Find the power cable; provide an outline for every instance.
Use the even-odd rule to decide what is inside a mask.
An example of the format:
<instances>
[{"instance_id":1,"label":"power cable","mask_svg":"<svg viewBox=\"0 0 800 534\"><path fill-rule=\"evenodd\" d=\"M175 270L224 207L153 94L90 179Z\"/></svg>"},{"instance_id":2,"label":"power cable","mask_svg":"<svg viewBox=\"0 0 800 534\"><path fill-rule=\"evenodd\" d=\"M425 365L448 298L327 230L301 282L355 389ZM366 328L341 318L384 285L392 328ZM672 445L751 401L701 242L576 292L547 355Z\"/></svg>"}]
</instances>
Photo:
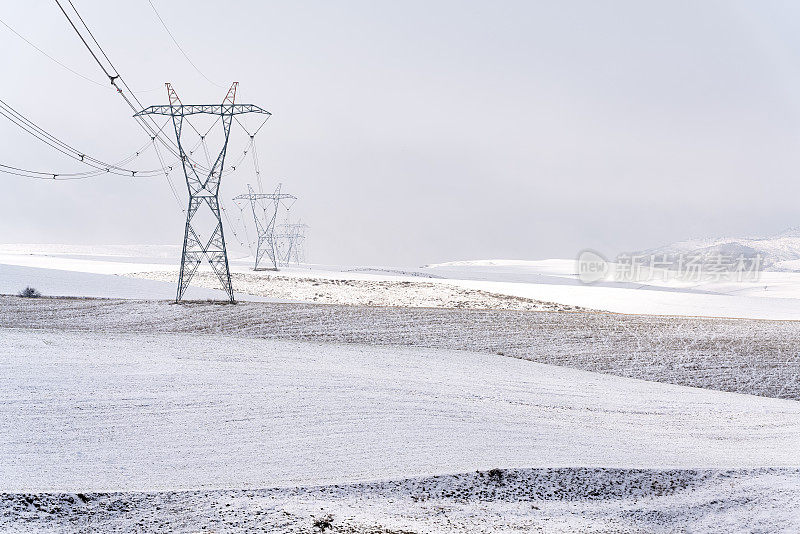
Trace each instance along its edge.
<instances>
[{"instance_id":1,"label":"power cable","mask_svg":"<svg viewBox=\"0 0 800 534\"><path fill-rule=\"evenodd\" d=\"M206 81L219 88L225 89L225 87L216 83L207 77L189 57L188 55L178 42L168 27L156 8L152 0L148 0L151 7L164 28L176 46L185 58L192 66Z\"/></svg>"},{"instance_id":2,"label":"power cable","mask_svg":"<svg viewBox=\"0 0 800 534\"><path fill-rule=\"evenodd\" d=\"M25 42L43 55L70 72L83 79L93 84L106 88L107 86L76 71L63 63L49 54L25 37L18 32L4 21L0 18L0 23Z\"/></svg>"},{"instance_id":3,"label":"power cable","mask_svg":"<svg viewBox=\"0 0 800 534\"><path fill-rule=\"evenodd\" d=\"M78 19L106 61L113 75L109 71L92 48L73 20L64 8L60 0L55 0L62 13L103 72L108 77L110 82L134 113L138 113L144 106L127 83L99 43L71 0L67 0ZM165 140L153 126L157 126L151 115L134 117L138 124L144 129L148 136L157 138L162 145L177 158L181 158L176 143L167 138ZM123 91L123 87L131 96L133 100ZM122 87L116 84L118 80Z\"/></svg>"},{"instance_id":4,"label":"power cable","mask_svg":"<svg viewBox=\"0 0 800 534\"><path fill-rule=\"evenodd\" d=\"M67 156L95 169L90 171L64 173L60 172L47 172L16 167L0 163L0 172L34 178L59 179L75 179L86 178L107 174L114 174L133 177L153 176L164 172L177 199L177 195L166 168L172 169L172 165L165 165L157 146L156 140L180 162L181 157L176 143L163 134L163 129L169 120L159 127L151 115L135 117L136 122L147 132L150 141L132 155L114 164L110 164L88 155L56 137L37 125L3 102L0 113L8 120L45 144ZM119 94L134 113L138 113L144 106L122 76L105 51L99 43L71 0L67 0L73 11L106 62L106 67L59 0L54 0L59 8L88 51ZM141 155L152 141L162 168L140 171L120 167ZM6 27L27 43L52 60L73 73L97 85L101 84L71 69L45 52L1 20ZM187 120L190 126L201 138L190 151L190 155L201 143L209 161L205 138L219 119L202 135L193 124ZM239 160L230 166L231 170L222 174L226 175L236 171L237 167L248 153L246 148ZM187 164L206 173L210 171L187 156ZM243 129L252 139L266 122L268 115L256 131L252 134L237 120Z\"/></svg>"},{"instance_id":5,"label":"power cable","mask_svg":"<svg viewBox=\"0 0 800 534\"><path fill-rule=\"evenodd\" d=\"M142 110L144 106L132 90L95 37L93 33L75 6L72 0L67 0L78 19L115 75L112 76L77 27L62 5L60 0L55 0L62 12L82 41L87 49L130 108L136 113ZM155 122L151 115L134 117L151 138L155 136L163 146L179 160L181 156L176 142L162 136L152 130ZM212 170L205 167L187 156L188 161L194 168L204 172L209 172ZM254 135L263 127L270 115L267 116L253 135ZM184 117L195 132L199 133L192 123ZM133 98L133 102L122 89L123 86ZM117 81L121 83L122 87L117 85Z\"/></svg>"},{"instance_id":6,"label":"power cable","mask_svg":"<svg viewBox=\"0 0 800 534\"><path fill-rule=\"evenodd\" d=\"M114 174L124 173L133 176L137 174L141 175L159 173L164 169L157 169L140 171L121 167L120 165L127 163L140 156L149 143L145 144L133 154L116 163L109 163L89 155L85 152L77 149L45 130L19 112L0 98L0 114L17 126L44 143L63 154L88 166L100 169L120 171Z\"/></svg>"}]
</instances>

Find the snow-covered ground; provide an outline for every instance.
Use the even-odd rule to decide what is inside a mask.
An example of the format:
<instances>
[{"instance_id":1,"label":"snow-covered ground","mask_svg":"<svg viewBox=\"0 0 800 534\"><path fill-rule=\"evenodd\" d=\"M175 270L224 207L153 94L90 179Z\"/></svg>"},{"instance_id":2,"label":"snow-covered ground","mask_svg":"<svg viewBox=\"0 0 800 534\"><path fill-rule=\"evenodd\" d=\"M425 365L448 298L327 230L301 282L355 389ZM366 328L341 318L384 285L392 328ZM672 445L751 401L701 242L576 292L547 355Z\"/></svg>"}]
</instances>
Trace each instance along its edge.
<instances>
[{"instance_id":1,"label":"snow-covered ground","mask_svg":"<svg viewBox=\"0 0 800 534\"><path fill-rule=\"evenodd\" d=\"M304 278L298 270L292 270L291 275L259 272L232 272L232 284L239 290L247 294L275 300L288 300L329 304L439 308L454 308L541 311L572 311L581 309L576 306L560 304L522 297L511 294L489 292L478 287L464 287L458 284L444 283L422 279L408 280L391 276L386 279L335 278L332 273L314 273ZM154 271L129 274L133 277L177 284L178 272ZM215 274L211 272L198 272L191 283L206 289L217 287L219 283Z\"/></svg>"},{"instance_id":2,"label":"snow-covered ground","mask_svg":"<svg viewBox=\"0 0 800 534\"><path fill-rule=\"evenodd\" d=\"M0 326L100 333L201 333L258 338L389 346L405 346L478 352L494 356L505 356L633 378L765 396L800 400L800 359L796 348L800 345L800 322L628 315L590 312L487 310L324 305L295 303L265 303L243 302L234 306L199 303L176 305L171 302L100 299L32 299L0 295Z\"/></svg>"},{"instance_id":3,"label":"snow-covered ground","mask_svg":"<svg viewBox=\"0 0 800 534\"><path fill-rule=\"evenodd\" d=\"M633 254L656 255L696 254L721 253L732 255L760 256L765 266L775 270L789 270L796 271L800 260L800 227L792 227L771 236L747 237L696 238L677 242Z\"/></svg>"},{"instance_id":4,"label":"snow-covered ground","mask_svg":"<svg viewBox=\"0 0 800 534\"><path fill-rule=\"evenodd\" d=\"M800 471L793 469L713 470L643 470L580 468L556 468L483 471L451 475L328 486L250 490L214 490L138 493L0 494L0 527L5 532L115 532L119 531L176 532L250 532L299 533L342 532L353 534L464 533L521 533L540 532L589 533L760 532L796 532L800 523Z\"/></svg>"},{"instance_id":5,"label":"snow-covered ground","mask_svg":"<svg viewBox=\"0 0 800 534\"><path fill-rule=\"evenodd\" d=\"M754 281L710 281L690 282L656 277L641 283L604 281L589 286L578 281L575 260L547 260L537 261L491 260L456 262L411 268L355 267L308 265L283 269L278 276L269 271L252 272L250 257L231 259L238 299L246 300L258 296L272 300L293 300L364 305L469 307L535 309L553 307L545 303L622 313L800 320L800 273L765 271ZM84 283L61 282L45 293L64 295L67 287L74 287L72 296L100 296L131 298L172 298L169 286L138 286L119 281L126 275L166 282L177 278L177 247L83 247L28 245L0 245L0 265L62 271L56 274L37 270L0 273L0 292L14 294L27 285L50 287L54 278L64 278L67 272L89 273L107 276L97 279L104 289L99 291ZM205 291L218 287L214 277L201 272L193 281L188 298L220 298L221 293ZM367 289L367 295L359 294L362 287ZM116 290L117 282L127 285Z\"/></svg>"},{"instance_id":6,"label":"snow-covered ground","mask_svg":"<svg viewBox=\"0 0 800 534\"><path fill-rule=\"evenodd\" d=\"M386 533L435 532L657 532L800 531L800 389L797 352L800 322L657 316L674 315L800 319L795 273L765 273L757 283L691 285L672 279L636 285L605 280L593 286L578 282L573 260L460 262L415 268L300 266L274 272L253 272L246 257L231 260L237 296L243 303L226 307L202 301L224 298L207 272L197 276L188 296L200 302L173 305L177 247L0 247L0 293L14 294L29 285L49 294L100 299L0 297L0 493L0 531L237 531ZM576 307L655 315L625 315L581 310Z\"/></svg>"},{"instance_id":7,"label":"snow-covered ground","mask_svg":"<svg viewBox=\"0 0 800 534\"><path fill-rule=\"evenodd\" d=\"M100 274L78 270L68 270L0 264L0 294L16 294L29 285L44 295L93 298L148 299L170 300L175 298L176 284L163 281L120 276L115 274ZM223 300L227 298L226 293L220 289L193 286L186 294L187 299L210 300ZM276 301L274 299L239 293L236 298L247 301Z\"/></svg>"},{"instance_id":8,"label":"snow-covered ground","mask_svg":"<svg viewBox=\"0 0 800 534\"><path fill-rule=\"evenodd\" d=\"M483 354L426 349L325 344L201 335L121 335L5 328L0 348L1 388L0 489L19 491L72 491L169 490L200 488L257 488L382 479L493 468L538 467L700 468L721 467L800 466L800 403L629 379Z\"/></svg>"},{"instance_id":9,"label":"snow-covered ground","mask_svg":"<svg viewBox=\"0 0 800 534\"><path fill-rule=\"evenodd\" d=\"M608 280L586 285L578 280L576 260L517 261L513 260L478 260L446 263L426 266L423 272L447 279L463 287L480 288L485 291L620 313L795 320L800 319L800 273L764 271L756 281L719 281L703 280L695 282L676 280L673 274L664 280L660 275L637 283Z\"/></svg>"}]
</instances>

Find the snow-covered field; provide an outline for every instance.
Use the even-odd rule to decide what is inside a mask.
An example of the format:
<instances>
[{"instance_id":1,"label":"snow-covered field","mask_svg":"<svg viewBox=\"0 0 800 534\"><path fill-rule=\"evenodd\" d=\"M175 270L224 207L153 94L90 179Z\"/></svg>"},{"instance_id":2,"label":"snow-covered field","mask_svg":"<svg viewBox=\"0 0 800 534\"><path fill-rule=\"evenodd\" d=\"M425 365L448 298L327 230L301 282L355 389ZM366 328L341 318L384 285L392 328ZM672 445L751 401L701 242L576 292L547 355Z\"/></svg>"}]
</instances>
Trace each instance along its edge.
<instances>
[{"instance_id":1,"label":"snow-covered field","mask_svg":"<svg viewBox=\"0 0 800 534\"><path fill-rule=\"evenodd\" d=\"M248 490L211 490L168 492L69 493L1 495L0 525L6 532L116 532L120 531L317 533L322 531L370 534L398 534L452 532L485 533L559 532L570 533L778 532L793 533L797 529L800 506L800 471L793 469L711 470L657 470L570 468L478 471L462 474L328 486Z\"/></svg>"},{"instance_id":2,"label":"snow-covered field","mask_svg":"<svg viewBox=\"0 0 800 534\"><path fill-rule=\"evenodd\" d=\"M525 529L538 525L550 532L652 526L665 522L664 513L676 515L668 525L721 513L728 507L749 516L764 516L764 504L770 504L769 525L798 525L796 513L785 505L796 504L797 472L752 468L800 465L800 403L629 379L483 354L414 348L326 344L186 334L118 334L16 329L4 329L0 360L3 371L0 418L6 438L0 445L2 490L20 492L70 492L73 502L42 503L51 497L35 496L36 506L12 494L3 499L5 526L20 528L20 517L30 517L29 527L61 529L98 513L100 524L132 527L131 518L147 519L152 499L170 501L165 510L191 509L184 530L191 531L220 512L197 513L196 508L234 505L230 528L266 524L309 533L314 519L333 513L334 521L407 532ZM472 472L494 468L548 468L550 474L495 474L467 483L462 476L388 485L390 495L343 483L362 480L398 480L423 474ZM682 484L686 468L751 468L725 482ZM196 498L175 490L205 488L260 488L308 486L316 484L337 484L309 491L215 492ZM160 493L119 498L107 495L82 497L92 504L117 499L117 508L91 508L76 493L144 490ZM478 498L487 489L495 493L503 483L512 488L501 498ZM637 469L678 470L643 478Z\"/></svg>"},{"instance_id":3,"label":"snow-covered field","mask_svg":"<svg viewBox=\"0 0 800 534\"><path fill-rule=\"evenodd\" d=\"M475 261L407 268L300 266L277 273L250 271L246 257L232 261L238 306L204 302L223 297L206 273L198 276L189 296L198 302L173 305L175 247L0 247L0 293L14 294L29 284L51 297L36 299L0 295L0 493L0 530L15 532L129 531L425 532L800 532L800 322L710 317L800 318L794 273L765 273L766 287L717 285L692 287L672 281L640 287L622 283L580 284L572 261ZM585 310L578 307L654 314L624 315Z\"/></svg>"},{"instance_id":4,"label":"snow-covered field","mask_svg":"<svg viewBox=\"0 0 800 534\"><path fill-rule=\"evenodd\" d=\"M756 280L746 281L707 280L691 281L676 280L674 275L665 280L659 277L634 283L630 282L602 281L594 284L584 284L578 280L575 260L516 261L512 260L485 260L447 263L427 266L423 271L468 288L480 288L485 291L620 313L793 320L800 320L800 273L763 271Z\"/></svg>"},{"instance_id":5,"label":"snow-covered field","mask_svg":"<svg viewBox=\"0 0 800 534\"><path fill-rule=\"evenodd\" d=\"M323 344L204 335L156 334L118 335L7 329L1 351L3 401L0 418L6 422L3 435L14 437L0 444L0 477L6 490L35 491L169 490L199 488L252 488L399 478L427 473L455 473L489 468L582 466L644 468L800 466L800 402L648 382L482 354L418 348Z\"/></svg>"},{"instance_id":6,"label":"snow-covered field","mask_svg":"<svg viewBox=\"0 0 800 534\"><path fill-rule=\"evenodd\" d=\"M175 299L176 284L160 281L125 277L112 274L102 274L90 272L0 264L0 294L16 294L27 286L32 286L45 295L76 297L138 299L144 298L166 300ZM201 300L209 299L222 300L227 298L225 292L219 289L192 287L188 294L190 298ZM241 294L236 296L241 300L272 300L267 298Z\"/></svg>"},{"instance_id":7,"label":"snow-covered field","mask_svg":"<svg viewBox=\"0 0 800 534\"><path fill-rule=\"evenodd\" d=\"M363 305L464 307L526 309L552 308L552 303L571 308L582 308L633 314L677 315L790 320L800 320L800 273L765 271L757 280L740 282L712 281L689 282L655 279L640 283L605 281L586 286L577 279L575 260L518 261L514 260L463 261L409 268L355 267L312 265L286 268L277 276L271 271L252 272L250 257L231 258L238 300L249 300L254 298ZM176 280L179 251L174 247L81 247L30 245L0 245L0 270L13 266L58 270L54 273L32 270L0 276L0 293L14 294L25 284L47 287L46 295L64 295L71 283L69 273L105 275L97 281L105 287L103 296L125 298L171 298L170 284L148 285L120 281L131 276L165 282ZM221 298L216 279L208 273L199 272L186 296L191 299ZM77 281L72 296L100 296L94 286Z\"/></svg>"},{"instance_id":8,"label":"snow-covered field","mask_svg":"<svg viewBox=\"0 0 800 534\"><path fill-rule=\"evenodd\" d=\"M96 299L29 299L0 296L0 326L116 333L217 333L236 336L389 346L405 346L468 351L507 356L633 378L780 398L800 400L800 322L778 321L642 316L584 312L544 312L294 304L240 303L235 306L195 304L175 305L169 302Z\"/></svg>"},{"instance_id":9,"label":"snow-covered field","mask_svg":"<svg viewBox=\"0 0 800 534\"><path fill-rule=\"evenodd\" d=\"M383 306L517 310L535 311L554 310L564 311L579 310L577 306L553 303L509 294L488 292L479 287L473 288L452 284L422 280L390 279L384 280L342 278L338 279L327 276L315 276L303 277L295 270L291 276L256 272L250 273L236 272L232 274L232 282L237 289L248 295L254 295L274 300L288 300L319 303L370 306ZM141 279L168 282L173 286L177 283L178 273L173 271L140 272L128 275ZM207 290L217 287L218 281L215 274L210 272L196 273L193 283Z\"/></svg>"}]
</instances>

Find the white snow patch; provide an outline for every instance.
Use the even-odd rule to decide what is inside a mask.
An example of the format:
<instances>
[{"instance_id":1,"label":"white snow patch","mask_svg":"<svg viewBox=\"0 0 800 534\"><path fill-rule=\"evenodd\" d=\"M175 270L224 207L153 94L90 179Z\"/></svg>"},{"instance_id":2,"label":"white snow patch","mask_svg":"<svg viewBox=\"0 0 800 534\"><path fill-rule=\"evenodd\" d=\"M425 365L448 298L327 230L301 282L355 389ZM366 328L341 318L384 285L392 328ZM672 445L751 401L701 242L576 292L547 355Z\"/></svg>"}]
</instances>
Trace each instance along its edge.
<instances>
[{"instance_id":1,"label":"white snow patch","mask_svg":"<svg viewBox=\"0 0 800 534\"><path fill-rule=\"evenodd\" d=\"M99 274L74 270L47 269L0 264L0 294L16 295L27 286L35 287L43 296L64 296L86 298L106 298L158 300L174 300L176 292L176 284L155 280L141 279L111 274ZM186 293L186 299L207 300L228 300L227 294L220 289L206 288L192 286ZM264 297L236 293L236 299L251 301L278 301Z\"/></svg>"},{"instance_id":2,"label":"white snow patch","mask_svg":"<svg viewBox=\"0 0 800 534\"><path fill-rule=\"evenodd\" d=\"M0 489L29 491L144 490L229 487L253 488L394 478L492 468L594 466L634 468L800 466L800 403L636 380L476 353L402 347L347 346L201 335L121 335L0 328Z\"/></svg>"},{"instance_id":3,"label":"white snow patch","mask_svg":"<svg viewBox=\"0 0 800 534\"><path fill-rule=\"evenodd\" d=\"M762 272L759 280L751 282L684 282L670 278L663 280L657 277L644 283L606 282L595 285L584 285L577 280L575 261L560 259L536 261L490 259L437 264L422 268L362 268L310 265L287 268L280 271L281 278L299 278L295 292L289 287L274 298L314 302L352 303L347 293L324 293L307 295L305 279L348 280L375 282L375 298L358 298L358 304L404 305L408 302L424 302L438 291L453 293L454 289L476 291L592 309L634 314L734 317L763 319L800 320L800 272ZM114 248L46 247L44 252L38 251L35 245L28 246L0 247L0 264L34 268L100 274L126 274L150 272L155 279L170 280L177 268L178 259L168 259L160 251L140 250L138 259L116 253L138 253L136 246L121 251ZM88 281L73 288L67 280L58 288L58 295L119 297L130 298L172 298L175 291L158 290L140 292L115 289L110 279L97 279L92 288ZM29 275L6 281L0 275L0 292L15 293L20 290L19 282L36 287L38 279L47 280L57 275L31 269ZM269 277L271 272L253 273L249 258L231 259L231 272L252 277ZM394 300L385 298L383 283L409 283L406 293ZM212 298L198 286L203 284L201 275L190 288L189 298ZM234 287L238 298L247 299L240 288ZM438 285L444 289L430 289Z\"/></svg>"}]
</instances>

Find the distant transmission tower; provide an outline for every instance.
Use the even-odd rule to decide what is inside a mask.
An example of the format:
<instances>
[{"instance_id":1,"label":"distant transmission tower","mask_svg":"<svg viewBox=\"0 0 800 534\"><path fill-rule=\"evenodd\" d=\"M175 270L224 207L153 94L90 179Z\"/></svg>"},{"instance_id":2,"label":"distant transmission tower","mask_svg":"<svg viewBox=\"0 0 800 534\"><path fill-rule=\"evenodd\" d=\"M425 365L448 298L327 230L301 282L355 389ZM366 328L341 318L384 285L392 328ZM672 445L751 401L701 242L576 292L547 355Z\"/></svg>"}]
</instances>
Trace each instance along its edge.
<instances>
[{"instance_id":1,"label":"distant transmission tower","mask_svg":"<svg viewBox=\"0 0 800 534\"><path fill-rule=\"evenodd\" d=\"M279 230L274 236L278 244L278 253L281 264L286 265L294 264L297 265L304 261L304 242L306 238L306 230L310 227L306 224L302 223L290 223L286 222L278 226Z\"/></svg>"},{"instance_id":2,"label":"distant transmission tower","mask_svg":"<svg viewBox=\"0 0 800 534\"><path fill-rule=\"evenodd\" d=\"M278 270L280 259L275 230L279 207L287 200L296 200L295 196L280 192L282 186L279 182L274 193L256 193L248 183L248 193L236 196L233 200L246 200L250 202L257 234L257 244L255 258L254 270L258 270L264 255L268 257L272 263L274 270ZM262 216L259 216L258 210L262 211Z\"/></svg>"},{"instance_id":3,"label":"distant transmission tower","mask_svg":"<svg viewBox=\"0 0 800 534\"><path fill-rule=\"evenodd\" d=\"M196 105L183 105L170 83L166 85L170 105L151 106L138 112L135 116L154 115L166 115L172 118L180 156L189 194L189 203L186 215L185 232L176 302L180 300L204 257L218 277L231 302L234 302L234 297L220 212L218 195L231 127L234 115L249 113L270 114L266 110L251 104L234 104L238 82L233 82L222 104ZM181 141L182 129L185 117L197 114L216 115L220 117L223 129L224 140L222 148L210 169L199 175L197 166L187 157ZM202 241L192 223L195 215L204 203L216 219L216 225L207 241Z\"/></svg>"}]
</instances>

